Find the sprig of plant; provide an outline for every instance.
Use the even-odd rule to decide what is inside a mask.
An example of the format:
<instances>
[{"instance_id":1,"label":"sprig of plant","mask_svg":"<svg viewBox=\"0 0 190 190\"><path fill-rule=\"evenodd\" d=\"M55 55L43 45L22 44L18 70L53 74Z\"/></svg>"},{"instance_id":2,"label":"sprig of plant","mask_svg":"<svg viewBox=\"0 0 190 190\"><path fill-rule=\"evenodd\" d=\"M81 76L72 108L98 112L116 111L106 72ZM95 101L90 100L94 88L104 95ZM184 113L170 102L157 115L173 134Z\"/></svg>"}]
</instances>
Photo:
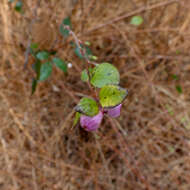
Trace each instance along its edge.
<instances>
[{"instance_id":1,"label":"sprig of plant","mask_svg":"<svg viewBox=\"0 0 190 190\"><path fill-rule=\"evenodd\" d=\"M15 11L20 12L18 13L23 13L23 2L21 0L17 0L14 7ZM9 3L12 3L16 0L8 0Z\"/></svg>"},{"instance_id":2,"label":"sprig of plant","mask_svg":"<svg viewBox=\"0 0 190 190\"><path fill-rule=\"evenodd\" d=\"M37 85L39 82L44 81L49 78L52 73L53 67L54 66L56 67L65 73L67 72L67 63L60 58L55 56L55 52L51 52L43 50L39 50L38 48L38 44L33 43L30 47L30 52L33 56L35 59L35 63L33 64L33 68L36 74L36 76L37 77L33 78L32 87L32 94L35 92Z\"/></svg>"},{"instance_id":3,"label":"sprig of plant","mask_svg":"<svg viewBox=\"0 0 190 190\"><path fill-rule=\"evenodd\" d=\"M67 38L70 34L72 36L75 42L74 45L74 52L80 59L84 59L87 63L86 65L86 69L82 71L81 76L82 81L87 82L92 91L96 91L98 89L99 92L96 98L82 97L77 106L75 107L76 113L74 121L74 126L80 121L81 127L88 131L93 131L97 129L100 125L103 118L104 114L108 114L111 117L117 117L120 115L120 111L122 106L122 103L128 94L127 90L119 86L120 76L118 70L111 64L106 62L99 64L94 62L89 59L91 58L89 55L93 56L89 50L82 41L78 39L76 35L71 29L68 18L65 19L67 20L63 20L60 30L63 36Z\"/></svg>"},{"instance_id":4,"label":"sprig of plant","mask_svg":"<svg viewBox=\"0 0 190 190\"><path fill-rule=\"evenodd\" d=\"M104 62L102 63L97 63L93 60L97 60L97 57L93 55L89 47L90 43L88 42L83 43L77 36L71 28L71 24L69 16L62 21L60 27L60 31L64 38L69 38L67 37L72 36L74 40L70 43L73 47L73 51L80 59L84 59L86 63L86 69L83 70L81 74L81 80L87 83L89 88L91 89L91 95L86 97L81 98L77 106L75 107L76 113L74 121L74 126L80 121L81 127L88 131L93 131L97 129L100 125L104 115L106 114L112 117L119 117L122 103L128 94L127 90L119 86L120 80L120 76L118 71L116 67L109 63ZM52 73L53 66L57 67L65 73L67 72L67 63L60 58L55 56L56 52L51 52L46 50L42 50L38 49L38 44L33 43L30 47L30 52L33 56L36 62L33 64L33 68L37 76L33 79L32 86L32 95L35 91L38 83L45 80L49 78Z\"/></svg>"}]
</instances>

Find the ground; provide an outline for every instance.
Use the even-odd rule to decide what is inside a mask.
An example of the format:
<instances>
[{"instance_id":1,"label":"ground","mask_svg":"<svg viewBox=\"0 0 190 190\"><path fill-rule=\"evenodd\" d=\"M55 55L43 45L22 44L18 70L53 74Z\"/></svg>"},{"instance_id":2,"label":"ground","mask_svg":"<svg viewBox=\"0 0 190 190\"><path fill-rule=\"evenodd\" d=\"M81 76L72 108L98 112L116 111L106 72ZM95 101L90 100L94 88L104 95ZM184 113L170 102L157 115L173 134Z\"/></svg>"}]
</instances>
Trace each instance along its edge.
<instances>
[{"instance_id":1,"label":"ground","mask_svg":"<svg viewBox=\"0 0 190 190\"><path fill-rule=\"evenodd\" d=\"M99 1L93 0L59 0L23 1L23 13L16 12L14 8L16 1L11 3L6 0L1 0L0 5L0 21L1 25L0 36L0 172L0 190L80 190L106 190L110 189L115 190L190 190L190 184L190 150L190 87L190 56L189 52L190 46L189 40L190 32L190 5L189 0L117 0L103 0ZM59 27L62 20L70 15L72 26L72 30L82 42L88 41L94 55L98 57L97 62L110 62L119 70L121 78L120 85L129 90L129 95L123 104L121 116L115 119L105 117L99 129L95 132L85 132L80 126L72 127L74 115L74 108L82 96L91 94L87 84L80 80L80 73L85 67L86 63L75 55L70 43L73 39L71 35L66 41L60 34ZM32 79L35 75L32 65L34 61L31 55L25 55L30 41L37 43L42 50L55 50L62 59L73 64L66 74L55 68L51 77L46 81L40 83L35 93L31 96L31 89ZM130 25L131 18L137 15L143 17L143 23L139 26ZM27 57L27 65L24 69Z\"/></svg>"}]
</instances>

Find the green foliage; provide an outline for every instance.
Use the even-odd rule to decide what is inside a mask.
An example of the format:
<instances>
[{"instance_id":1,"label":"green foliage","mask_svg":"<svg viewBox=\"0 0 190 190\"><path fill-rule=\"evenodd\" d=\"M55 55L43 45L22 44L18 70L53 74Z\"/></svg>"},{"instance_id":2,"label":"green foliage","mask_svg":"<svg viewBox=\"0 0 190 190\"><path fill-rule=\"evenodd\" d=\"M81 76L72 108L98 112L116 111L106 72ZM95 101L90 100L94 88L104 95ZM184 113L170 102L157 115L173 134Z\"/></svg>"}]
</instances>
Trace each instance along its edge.
<instances>
[{"instance_id":1,"label":"green foliage","mask_svg":"<svg viewBox=\"0 0 190 190\"><path fill-rule=\"evenodd\" d=\"M91 116L93 116L98 114L99 110L98 106L95 100L92 100L94 99L84 97L84 98L81 99L79 103L75 108L76 111L85 115L93 117Z\"/></svg>"},{"instance_id":2,"label":"green foliage","mask_svg":"<svg viewBox=\"0 0 190 190\"><path fill-rule=\"evenodd\" d=\"M33 94L35 91L36 90L38 81L35 79L33 79L32 84L32 90L31 94Z\"/></svg>"},{"instance_id":3,"label":"green foliage","mask_svg":"<svg viewBox=\"0 0 190 190\"><path fill-rule=\"evenodd\" d=\"M142 24L143 22L143 18L140 16L133 16L130 22L130 24L135 25L133 26L138 26Z\"/></svg>"},{"instance_id":4,"label":"green foliage","mask_svg":"<svg viewBox=\"0 0 190 190\"><path fill-rule=\"evenodd\" d=\"M34 50L38 49L38 44L36 43L31 43L30 47L33 51Z\"/></svg>"},{"instance_id":5,"label":"green foliage","mask_svg":"<svg viewBox=\"0 0 190 190\"><path fill-rule=\"evenodd\" d=\"M96 61L98 58L98 57L93 55L89 55L89 58L92 60Z\"/></svg>"},{"instance_id":6,"label":"green foliage","mask_svg":"<svg viewBox=\"0 0 190 190\"><path fill-rule=\"evenodd\" d=\"M41 65L40 73L39 80L40 81L44 81L45 80L51 75L52 71L52 64L49 62L47 62Z\"/></svg>"},{"instance_id":7,"label":"green foliage","mask_svg":"<svg viewBox=\"0 0 190 190\"><path fill-rule=\"evenodd\" d=\"M179 94L182 94L183 93L182 88L179 84L178 86L177 84L176 89Z\"/></svg>"},{"instance_id":8,"label":"green foliage","mask_svg":"<svg viewBox=\"0 0 190 190\"><path fill-rule=\"evenodd\" d=\"M85 45L90 46L91 44L89 41L85 41Z\"/></svg>"},{"instance_id":9,"label":"green foliage","mask_svg":"<svg viewBox=\"0 0 190 190\"><path fill-rule=\"evenodd\" d=\"M77 46L77 44L72 44L74 47L74 52L76 55L77 56L81 59L84 59L85 56L87 59L91 59L91 58L93 55L91 49L86 45L80 45L80 47Z\"/></svg>"},{"instance_id":10,"label":"green foliage","mask_svg":"<svg viewBox=\"0 0 190 190\"><path fill-rule=\"evenodd\" d=\"M67 65L64 61L59 58L56 57L52 59L53 62L56 66L57 67L62 70L62 71L66 73L67 71Z\"/></svg>"},{"instance_id":11,"label":"green foliage","mask_svg":"<svg viewBox=\"0 0 190 190\"><path fill-rule=\"evenodd\" d=\"M52 56L56 54L56 51L44 51L46 50L39 51L38 48L38 44L36 43L32 43L30 47L30 53L34 56L35 60L35 64L33 65L33 69L34 69L36 73L36 77L37 78L33 79L32 86L32 94L34 93L37 87L38 82L46 80L51 74L53 69L53 65L54 65L58 68L65 73L67 72L67 63L58 57L53 57L52 59Z\"/></svg>"},{"instance_id":12,"label":"green foliage","mask_svg":"<svg viewBox=\"0 0 190 190\"><path fill-rule=\"evenodd\" d=\"M120 104L121 104L123 100L124 100L128 93L127 90L122 88L118 86L112 85L107 85L109 86L105 86L100 90L99 97L100 103L102 106L103 107L107 107L105 108L112 107L116 106Z\"/></svg>"},{"instance_id":13,"label":"green foliage","mask_svg":"<svg viewBox=\"0 0 190 190\"><path fill-rule=\"evenodd\" d=\"M118 70L111 64L109 63L104 63L97 65L93 70L91 79L90 81L93 86L100 88L106 85L115 84L115 85L119 84L120 78Z\"/></svg>"},{"instance_id":14,"label":"green foliage","mask_svg":"<svg viewBox=\"0 0 190 190\"><path fill-rule=\"evenodd\" d=\"M66 28L64 27L67 26L70 28L71 28L71 24L70 17L68 17L63 20L61 25L60 26L60 32L66 39L69 35L69 30Z\"/></svg>"},{"instance_id":15,"label":"green foliage","mask_svg":"<svg viewBox=\"0 0 190 190\"><path fill-rule=\"evenodd\" d=\"M76 112L74 119L73 126L77 126L76 125L78 122L80 118L81 114L82 113Z\"/></svg>"},{"instance_id":16,"label":"green foliage","mask_svg":"<svg viewBox=\"0 0 190 190\"><path fill-rule=\"evenodd\" d=\"M22 9L23 5L22 1L18 0L20 1L17 1L17 2L14 8L15 8L16 11L22 13Z\"/></svg>"},{"instance_id":17,"label":"green foliage","mask_svg":"<svg viewBox=\"0 0 190 190\"><path fill-rule=\"evenodd\" d=\"M77 46L76 48L75 46L74 53L81 59L83 59L84 58L81 51L83 50Z\"/></svg>"},{"instance_id":18,"label":"green foliage","mask_svg":"<svg viewBox=\"0 0 190 190\"><path fill-rule=\"evenodd\" d=\"M82 71L81 76L81 80L85 82L89 80L89 77L86 69Z\"/></svg>"},{"instance_id":19,"label":"green foliage","mask_svg":"<svg viewBox=\"0 0 190 190\"><path fill-rule=\"evenodd\" d=\"M37 77L36 75L36 78L38 81L40 77L40 72L42 63L38 60L36 60L36 63L34 65L34 69L36 73Z\"/></svg>"},{"instance_id":20,"label":"green foliage","mask_svg":"<svg viewBox=\"0 0 190 190\"><path fill-rule=\"evenodd\" d=\"M36 58L42 61L43 60L47 60L49 57L49 53L46 51L41 51L36 54Z\"/></svg>"},{"instance_id":21,"label":"green foliage","mask_svg":"<svg viewBox=\"0 0 190 190\"><path fill-rule=\"evenodd\" d=\"M175 74L173 74L172 77L174 80L179 80L179 77Z\"/></svg>"}]
</instances>

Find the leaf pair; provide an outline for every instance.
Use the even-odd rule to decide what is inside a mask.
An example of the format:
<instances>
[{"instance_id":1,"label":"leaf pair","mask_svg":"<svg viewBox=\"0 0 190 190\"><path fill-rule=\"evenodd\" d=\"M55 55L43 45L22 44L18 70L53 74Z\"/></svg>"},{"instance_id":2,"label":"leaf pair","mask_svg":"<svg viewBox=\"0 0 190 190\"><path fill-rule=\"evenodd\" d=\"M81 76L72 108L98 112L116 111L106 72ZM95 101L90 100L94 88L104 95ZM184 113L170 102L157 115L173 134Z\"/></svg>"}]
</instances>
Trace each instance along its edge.
<instances>
[{"instance_id":1,"label":"leaf pair","mask_svg":"<svg viewBox=\"0 0 190 190\"><path fill-rule=\"evenodd\" d=\"M102 108L111 108L116 106L122 103L123 99L124 100L128 93L127 90L122 88L118 86L112 85L107 85L102 88L99 93L99 101ZM75 109L76 111L88 116L95 116L99 111L99 107L97 103L94 99L84 97L84 98L81 99L79 103L76 107Z\"/></svg>"}]
</instances>

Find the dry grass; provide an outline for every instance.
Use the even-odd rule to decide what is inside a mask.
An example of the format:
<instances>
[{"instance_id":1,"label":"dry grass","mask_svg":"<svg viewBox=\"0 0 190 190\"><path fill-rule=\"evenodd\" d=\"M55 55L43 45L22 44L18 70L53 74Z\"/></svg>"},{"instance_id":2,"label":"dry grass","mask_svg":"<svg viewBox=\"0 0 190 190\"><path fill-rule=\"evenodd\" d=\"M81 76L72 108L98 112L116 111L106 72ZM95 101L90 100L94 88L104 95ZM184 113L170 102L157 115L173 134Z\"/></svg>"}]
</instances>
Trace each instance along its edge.
<instances>
[{"instance_id":1,"label":"dry grass","mask_svg":"<svg viewBox=\"0 0 190 190\"><path fill-rule=\"evenodd\" d=\"M189 96L190 74L190 57L189 53L190 45L189 41L190 33L190 4L188 0L151 0L147 1L133 0L121 0L117 1L111 0L91 1L85 0L41 1L39 6L36 6L36 1L24 1L24 12L23 16L14 11L13 6L8 4L6 0L0 2L1 23L0 40L1 47L0 56L0 184L0 189L5 190L80 190L109 190L141 190L145 189L154 190L190 190L190 184L190 100ZM58 29L62 19L67 16L71 16L73 30L82 41L91 41L93 53L98 56L99 62L104 61L113 63L119 70L121 74L121 86L129 89L129 98L124 104L120 118L116 119L105 118L100 129L95 133L88 133L77 127L72 129L73 108L80 99L80 94L89 94L89 90L80 79L80 72L85 65L73 53L69 44L70 38L66 41L62 40ZM23 69L26 51L29 39L38 43L42 49L51 49L52 47L58 51L59 56L73 64L67 76L56 70L48 81L40 84L34 96L30 96L31 81L34 74L31 68L33 61L30 56L27 69ZM131 16L138 14L144 17L144 24L137 28L129 24ZM183 93L179 94L176 89L176 85L181 85ZM174 74L179 76L178 81L171 78Z\"/></svg>"}]
</instances>

